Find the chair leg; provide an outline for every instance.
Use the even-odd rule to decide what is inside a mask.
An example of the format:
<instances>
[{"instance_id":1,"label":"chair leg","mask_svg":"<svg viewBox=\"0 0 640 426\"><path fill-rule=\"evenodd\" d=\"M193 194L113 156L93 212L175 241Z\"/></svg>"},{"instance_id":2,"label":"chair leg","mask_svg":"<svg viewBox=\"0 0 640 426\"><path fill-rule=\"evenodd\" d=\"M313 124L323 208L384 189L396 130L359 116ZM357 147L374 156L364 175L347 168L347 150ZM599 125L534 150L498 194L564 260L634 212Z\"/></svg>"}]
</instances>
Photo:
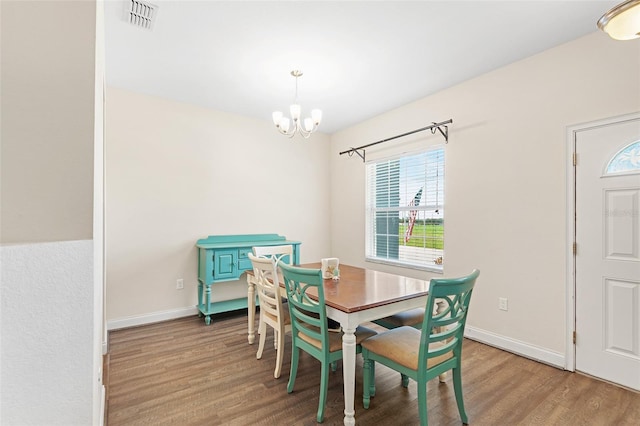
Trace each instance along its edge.
<instances>
[{"instance_id":1,"label":"chair leg","mask_svg":"<svg viewBox=\"0 0 640 426\"><path fill-rule=\"evenodd\" d=\"M419 381L417 384L418 396L418 403L420 423L421 426L427 426L428 424L427 396L427 383Z\"/></svg>"},{"instance_id":2,"label":"chair leg","mask_svg":"<svg viewBox=\"0 0 640 426\"><path fill-rule=\"evenodd\" d=\"M375 381L375 373L376 365L375 361L371 361L371 364L370 369L371 367L370 376L370 384L369 388L370 396L374 397L376 392Z\"/></svg>"},{"instance_id":3,"label":"chair leg","mask_svg":"<svg viewBox=\"0 0 640 426\"><path fill-rule=\"evenodd\" d=\"M406 375L401 373L401 377L402 387L407 388L409 383L409 377Z\"/></svg>"},{"instance_id":4,"label":"chair leg","mask_svg":"<svg viewBox=\"0 0 640 426\"><path fill-rule=\"evenodd\" d=\"M273 345L274 343L274 349L277 349L278 345L278 332L275 328L274 331L274 340Z\"/></svg>"},{"instance_id":5,"label":"chair leg","mask_svg":"<svg viewBox=\"0 0 640 426\"><path fill-rule=\"evenodd\" d=\"M326 405L327 392L328 388L329 372L329 365L327 365L327 362L322 362L321 371L321 382L320 387L319 402L317 414L317 422L322 424L324 417L324 413Z\"/></svg>"},{"instance_id":6,"label":"chair leg","mask_svg":"<svg viewBox=\"0 0 640 426\"><path fill-rule=\"evenodd\" d=\"M257 359L261 359L263 353L266 336L266 323L261 321L260 321L258 330L260 338L259 339L259 345L256 357Z\"/></svg>"},{"instance_id":7,"label":"chair leg","mask_svg":"<svg viewBox=\"0 0 640 426\"><path fill-rule=\"evenodd\" d=\"M370 405L370 400L371 376L371 365L375 362L364 357L363 364L363 408L368 409Z\"/></svg>"},{"instance_id":8,"label":"chair leg","mask_svg":"<svg viewBox=\"0 0 640 426\"><path fill-rule=\"evenodd\" d=\"M468 420L465 409L463 400L462 387L461 375L461 371L460 367L456 367L458 368L453 368L453 377L454 391L459 412L463 424L468 424Z\"/></svg>"},{"instance_id":9,"label":"chair leg","mask_svg":"<svg viewBox=\"0 0 640 426\"><path fill-rule=\"evenodd\" d=\"M299 353L300 349L296 347L292 347L292 357L291 362L290 375L287 387L287 392L289 393L293 392L297 372Z\"/></svg>"},{"instance_id":10,"label":"chair leg","mask_svg":"<svg viewBox=\"0 0 640 426\"><path fill-rule=\"evenodd\" d=\"M337 370L337 361L333 361L332 363L331 361L331 370L332 372L336 372Z\"/></svg>"},{"instance_id":11,"label":"chair leg","mask_svg":"<svg viewBox=\"0 0 640 426\"><path fill-rule=\"evenodd\" d=\"M284 332L280 332L276 331L277 336L276 359L276 365L274 373L274 378L280 378L282 366L284 354Z\"/></svg>"}]
</instances>

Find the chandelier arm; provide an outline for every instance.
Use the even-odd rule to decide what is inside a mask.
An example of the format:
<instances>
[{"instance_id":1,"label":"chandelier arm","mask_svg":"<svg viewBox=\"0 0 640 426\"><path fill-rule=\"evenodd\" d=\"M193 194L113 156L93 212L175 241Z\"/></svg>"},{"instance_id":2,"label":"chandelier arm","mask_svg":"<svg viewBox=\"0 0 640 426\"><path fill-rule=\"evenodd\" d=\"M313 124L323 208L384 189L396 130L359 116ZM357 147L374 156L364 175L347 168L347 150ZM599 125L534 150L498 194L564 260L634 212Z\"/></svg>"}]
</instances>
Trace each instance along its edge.
<instances>
[{"instance_id":1,"label":"chandelier arm","mask_svg":"<svg viewBox=\"0 0 640 426\"><path fill-rule=\"evenodd\" d=\"M292 138L295 134L296 133L295 131L290 133L288 132L283 131L279 126L276 126L276 128L279 132L281 134L290 137L288 138Z\"/></svg>"},{"instance_id":2,"label":"chandelier arm","mask_svg":"<svg viewBox=\"0 0 640 426\"><path fill-rule=\"evenodd\" d=\"M297 128L298 132L305 138L307 138L311 135L312 131L306 131L302 126L298 125Z\"/></svg>"},{"instance_id":3,"label":"chandelier arm","mask_svg":"<svg viewBox=\"0 0 640 426\"><path fill-rule=\"evenodd\" d=\"M314 124L311 130L305 130L302 126L298 126L298 131L306 138L307 138L316 131L319 127L317 123L314 123Z\"/></svg>"}]
</instances>

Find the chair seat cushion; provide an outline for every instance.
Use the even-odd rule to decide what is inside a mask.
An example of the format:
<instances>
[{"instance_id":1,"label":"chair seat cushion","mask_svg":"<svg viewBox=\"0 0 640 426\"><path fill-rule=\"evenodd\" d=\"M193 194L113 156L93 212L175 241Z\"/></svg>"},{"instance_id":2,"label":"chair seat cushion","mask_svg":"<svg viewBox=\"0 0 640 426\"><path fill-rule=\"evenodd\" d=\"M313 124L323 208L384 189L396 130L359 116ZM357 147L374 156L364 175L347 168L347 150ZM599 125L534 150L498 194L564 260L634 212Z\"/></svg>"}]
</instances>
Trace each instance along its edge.
<instances>
[{"instance_id":1,"label":"chair seat cushion","mask_svg":"<svg viewBox=\"0 0 640 426\"><path fill-rule=\"evenodd\" d=\"M334 352L342 349L342 340L343 332L331 332L328 333L329 339L329 351ZM355 333L356 339L356 344L360 344L366 339L376 335L378 333L376 331L362 326L358 326ZM321 348L321 342L306 335L302 333L297 334L302 340L306 341L319 349Z\"/></svg>"},{"instance_id":2,"label":"chair seat cushion","mask_svg":"<svg viewBox=\"0 0 640 426\"><path fill-rule=\"evenodd\" d=\"M421 331L409 326L404 326L380 333L367 339L362 342L362 347L373 353L384 356L394 362L417 371L418 365ZM427 368L431 368L453 357L453 352L451 351L428 360L427 364ZM441 343L432 343L429 348L433 350L444 345Z\"/></svg>"},{"instance_id":3,"label":"chair seat cushion","mask_svg":"<svg viewBox=\"0 0 640 426\"><path fill-rule=\"evenodd\" d=\"M397 327L406 326L410 326L421 325L424 319L424 308L418 308L402 312L383 318L381 321L391 324Z\"/></svg>"},{"instance_id":4,"label":"chair seat cushion","mask_svg":"<svg viewBox=\"0 0 640 426\"><path fill-rule=\"evenodd\" d=\"M290 314L288 308L285 304L281 313L283 317L283 322L286 326L287 325L291 324ZM263 314L271 319L272 321L277 322L277 320L276 316L266 311L260 313Z\"/></svg>"}]
</instances>

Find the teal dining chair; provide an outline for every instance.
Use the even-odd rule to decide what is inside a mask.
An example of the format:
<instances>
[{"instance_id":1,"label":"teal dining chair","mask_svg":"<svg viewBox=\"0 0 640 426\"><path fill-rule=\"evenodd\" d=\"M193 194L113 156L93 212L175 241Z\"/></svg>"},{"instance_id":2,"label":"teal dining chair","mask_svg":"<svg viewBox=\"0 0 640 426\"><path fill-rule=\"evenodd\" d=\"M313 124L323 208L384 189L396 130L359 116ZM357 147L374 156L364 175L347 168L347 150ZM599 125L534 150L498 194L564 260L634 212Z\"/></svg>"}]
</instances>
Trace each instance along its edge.
<instances>
[{"instance_id":1,"label":"teal dining chair","mask_svg":"<svg viewBox=\"0 0 640 426\"><path fill-rule=\"evenodd\" d=\"M371 397L375 395L375 363L377 362L401 373L403 387L408 387L409 377L417 382L418 402L420 425L424 426L428 425L427 400L427 382L448 370L452 370L454 391L461 420L465 424L469 423L463 403L461 372L461 357L464 331L471 297L479 273L477 269L465 277L431 279L425 312L434 312L430 315L425 315L421 330L408 326L397 327L378 334L362 342L363 367L363 404L365 409L369 408ZM443 302L443 307L434 311L436 302Z\"/></svg>"},{"instance_id":2,"label":"teal dining chair","mask_svg":"<svg viewBox=\"0 0 640 426\"><path fill-rule=\"evenodd\" d=\"M284 280L288 301L291 323L292 347L291 369L287 389L287 393L292 393L294 388L301 349L316 359L321 362L321 376L319 401L316 419L318 423L323 423L326 404L330 366L342 358L342 332L330 332L328 327L322 273L321 269L312 269L295 267L280 262L280 266ZM361 353L361 344L366 338L376 335L375 331L362 327L358 327L355 332L356 340L356 353Z\"/></svg>"}]
</instances>

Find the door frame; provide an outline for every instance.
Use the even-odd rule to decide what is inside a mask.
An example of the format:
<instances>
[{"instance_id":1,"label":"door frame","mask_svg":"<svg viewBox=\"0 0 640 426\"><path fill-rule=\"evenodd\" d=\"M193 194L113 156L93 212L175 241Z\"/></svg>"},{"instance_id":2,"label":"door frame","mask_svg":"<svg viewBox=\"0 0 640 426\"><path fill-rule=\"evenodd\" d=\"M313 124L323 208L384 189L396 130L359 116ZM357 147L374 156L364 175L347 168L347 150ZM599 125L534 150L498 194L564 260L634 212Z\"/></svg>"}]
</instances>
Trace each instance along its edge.
<instances>
[{"instance_id":1,"label":"door frame","mask_svg":"<svg viewBox=\"0 0 640 426\"><path fill-rule=\"evenodd\" d=\"M640 111L631 113L578 124L567 127L566 142L566 188L567 202L566 231L566 305L565 370L575 372L575 345L573 338L576 327L575 310L576 276L575 272L576 266L575 255L573 251L573 246L576 241L576 167L574 163L574 157L576 150L577 134L582 131L586 131L624 121L640 119Z\"/></svg>"}]
</instances>

